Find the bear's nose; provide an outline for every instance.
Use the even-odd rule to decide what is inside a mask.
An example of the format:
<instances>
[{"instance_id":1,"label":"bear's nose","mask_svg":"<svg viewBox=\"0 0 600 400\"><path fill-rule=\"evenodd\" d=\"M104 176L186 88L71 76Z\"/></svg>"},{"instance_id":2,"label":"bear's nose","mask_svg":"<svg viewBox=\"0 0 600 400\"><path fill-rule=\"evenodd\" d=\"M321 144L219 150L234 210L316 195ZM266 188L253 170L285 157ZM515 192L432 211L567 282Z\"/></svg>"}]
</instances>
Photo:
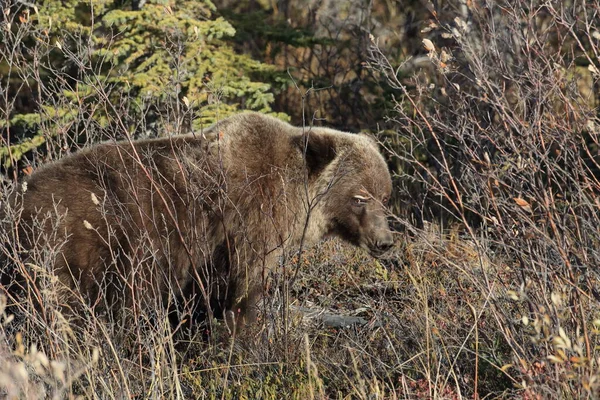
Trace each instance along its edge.
<instances>
[{"instance_id":1,"label":"bear's nose","mask_svg":"<svg viewBox=\"0 0 600 400\"><path fill-rule=\"evenodd\" d=\"M384 237L376 241L376 248L382 252L385 252L389 250L393 245L393 238L391 234L389 234Z\"/></svg>"}]
</instances>

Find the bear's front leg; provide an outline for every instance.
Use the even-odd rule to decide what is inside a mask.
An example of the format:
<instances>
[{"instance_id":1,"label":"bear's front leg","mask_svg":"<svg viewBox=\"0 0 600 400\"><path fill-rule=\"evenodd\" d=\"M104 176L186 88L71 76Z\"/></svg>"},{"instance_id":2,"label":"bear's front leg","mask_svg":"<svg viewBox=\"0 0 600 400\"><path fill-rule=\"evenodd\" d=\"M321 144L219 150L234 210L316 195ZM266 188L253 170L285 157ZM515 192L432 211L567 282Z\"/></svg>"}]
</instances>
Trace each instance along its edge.
<instances>
[{"instance_id":1,"label":"bear's front leg","mask_svg":"<svg viewBox=\"0 0 600 400\"><path fill-rule=\"evenodd\" d=\"M258 305L264 293L264 281L270 271L277 262L280 253L266 250L274 247L265 245L254 249L245 243L236 247L228 259L231 260L230 278L224 310L224 318L231 332L239 332L246 327L255 323L257 319Z\"/></svg>"},{"instance_id":2,"label":"bear's front leg","mask_svg":"<svg viewBox=\"0 0 600 400\"><path fill-rule=\"evenodd\" d=\"M242 284L234 290L234 295L228 303L226 308L225 317L225 322L233 336L243 330L246 326L255 323L257 318L257 304L260 298L261 288L254 283L251 285L246 285Z\"/></svg>"}]
</instances>

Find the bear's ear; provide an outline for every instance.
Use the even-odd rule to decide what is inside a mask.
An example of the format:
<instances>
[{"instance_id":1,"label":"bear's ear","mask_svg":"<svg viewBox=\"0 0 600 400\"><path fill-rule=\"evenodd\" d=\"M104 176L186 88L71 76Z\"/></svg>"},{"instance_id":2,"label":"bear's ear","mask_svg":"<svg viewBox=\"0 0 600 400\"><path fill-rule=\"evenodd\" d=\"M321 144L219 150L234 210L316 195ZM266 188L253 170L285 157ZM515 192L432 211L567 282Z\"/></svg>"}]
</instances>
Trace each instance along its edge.
<instances>
[{"instance_id":1,"label":"bear's ear","mask_svg":"<svg viewBox=\"0 0 600 400\"><path fill-rule=\"evenodd\" d=\"M330 136L325 134L319 134L313 131L310 131L298 136L295 136L293 140L295 145L299 148L304 157L308 171L309 176L314 176L320 173L336 156L336 147L334 139Z\"/></svg>"}]
</instances>

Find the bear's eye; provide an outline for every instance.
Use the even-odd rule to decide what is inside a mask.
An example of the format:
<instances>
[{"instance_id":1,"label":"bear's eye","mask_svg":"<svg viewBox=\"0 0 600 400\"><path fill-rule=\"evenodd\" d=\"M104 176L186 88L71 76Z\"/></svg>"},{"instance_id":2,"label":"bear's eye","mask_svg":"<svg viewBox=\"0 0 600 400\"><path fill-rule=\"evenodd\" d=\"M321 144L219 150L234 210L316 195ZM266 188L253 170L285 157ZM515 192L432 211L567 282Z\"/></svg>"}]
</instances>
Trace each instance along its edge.
<instances>
[{"instance_id":1,"label":"bear's eye","mask_svg":"<svg viewBox=\"0 0 600 400\"><path fill-rule=\"evenodd\" d=\"M366 204L368 201L368 199L364 197L360 196L354 196L353 199L353 204L358 206L362 206Z\"/></svg>"},{"instance_id":2,"label":"bear's eye","mask_svg":"<svg viewBox=\"0 0 600 400\"><path fill-rule=\"evenodd\" d=\"M389 200L389 199L387 196L382 199L382 203L383 205L387 205L387 204Z\"/></svg>"}]
</instances>

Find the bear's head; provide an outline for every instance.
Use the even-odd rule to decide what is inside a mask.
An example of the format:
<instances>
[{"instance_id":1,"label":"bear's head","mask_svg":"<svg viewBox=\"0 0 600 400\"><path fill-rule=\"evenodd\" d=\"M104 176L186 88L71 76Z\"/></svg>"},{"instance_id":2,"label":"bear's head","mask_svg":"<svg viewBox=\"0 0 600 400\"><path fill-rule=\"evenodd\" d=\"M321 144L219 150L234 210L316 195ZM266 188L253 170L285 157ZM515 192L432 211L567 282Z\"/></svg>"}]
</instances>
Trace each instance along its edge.
<instances>
[{"instance_id":1,"label":"bear's head","mask_svg":"<svg viewBox=\"0 0 600 400\"><path fill-rule=\"evenodd\" d=\"M340 132L327 129L315 129L303 137L302 145L309 179L318 188L315 193L320 198L323 221L326 227L326 236L333 235L340 237L354 245L366 249L373 257L380 257L392 247L394 241L387 219L388 214L387 205L392 189L392 181L386 164L377 147L377 143L368 136Z\"/></svg>"}]
</instances>

